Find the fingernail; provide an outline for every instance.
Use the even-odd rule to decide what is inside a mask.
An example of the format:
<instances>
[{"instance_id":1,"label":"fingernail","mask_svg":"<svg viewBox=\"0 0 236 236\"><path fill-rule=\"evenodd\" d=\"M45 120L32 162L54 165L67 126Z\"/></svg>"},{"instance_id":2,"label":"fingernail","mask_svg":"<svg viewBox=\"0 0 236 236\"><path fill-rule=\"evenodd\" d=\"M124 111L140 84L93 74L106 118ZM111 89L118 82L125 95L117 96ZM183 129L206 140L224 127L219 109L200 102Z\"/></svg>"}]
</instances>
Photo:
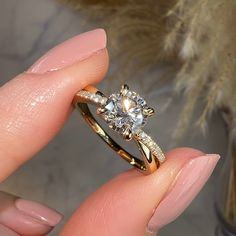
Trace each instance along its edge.
<instances>
[{"instance_id":1,"label":"fingernail","mask_svg":"<svg viewBox=\"0 0 236 236\"><path fill-rule=\"evenodd\" d=\"M8 228L3 225L0 224L0 235L3 236L19 236L19 234L15 233L15 232Z\"/></svg>"},{"instance_id":2,"label":"fingernail","mask_svg":"<svg viewBox=\"0 0 236 236\"><path fill-rule=\"evenodd\" d=\"M62 219L62 215L56 211L37 202L22 199L18 199L15 201L15 205L18 210L24 214L31 217L35 219L43 224L53 227L58 224L61 220Z\"/></svg>"},{"instance_id":3,"label":"fingernail","mask_svg":"<svg viewBox=\"0 0 236 236\"><path fill-rule=\"evenodd\" d=\"M61 69L74 63L85 59L89 57L95 53L105 48L106 48L106 32L102 29L96 29L79 35L72 38L60 44L49 51L35 63L29 68L27 72L33 73L37 73L41 74L49 71L53 71Z\"/></svg>"},{"instance_id":4,"label":"fingernail","mask_svg":"<svg viewBox=\"0 0 236 236\"><path fill-rule=\"evenodd\" d=\"M157 231L164 226L168 224L177 218L188 206L200 191L210 176L216 165L220 157L219 155L213 154L208 154L203 156L197 157L193 159L186 163L178 175L174 183L171 188L155 210L153 215L148 224L147 228L147 232L150 234Z\"/></svg>"},{"instance_id":5,"label":"fingernail","mask_svg":"<svg viewBox=\"0 0 236 236\"><path fill-rule=\"evenodd\" d=\"M58 224L62 218L61 214L52 209L45 206L39 203L27 200L21 199L9 194L0 192L0 197L1 201L0 208L0 224L12 230L21 235L44 235L51 231L56 224Z\"/></svg>"}]
</instances>

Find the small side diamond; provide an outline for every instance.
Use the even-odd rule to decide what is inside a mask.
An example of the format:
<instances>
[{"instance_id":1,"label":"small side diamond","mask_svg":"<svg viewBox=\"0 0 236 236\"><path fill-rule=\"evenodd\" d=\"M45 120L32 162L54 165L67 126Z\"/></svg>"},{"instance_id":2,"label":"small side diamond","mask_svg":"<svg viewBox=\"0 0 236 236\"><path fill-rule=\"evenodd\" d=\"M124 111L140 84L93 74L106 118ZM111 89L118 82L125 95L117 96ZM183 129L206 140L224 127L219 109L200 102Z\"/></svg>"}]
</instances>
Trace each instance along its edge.
<instances>
[{"instance_id":1,"label":"small side diamond","mask_svg":"<svg viewBox=\"0 0 236 236\"><path fill-rule=\"evenodd\" d=\"M88 100L88 102L89 102L101 105L102 106L104 106L106 104L107 98L102 96L101 95L92 93L88 91L83 90L79 92L79 96L83 99Z\"/></svg>"},{"instance_id":2,"label":"small side diamond","mask_svg":"<svg viewBox=\"0 0 236 236\"><path fill-rule=\"evenodd\" d=\"M100 99L100 97L96 96L94 96L94 100L93 98L94 102L98 103Z\"/></svg>"},{"instance_id":3,"label":"small side diamond","mask_svg":"<svg viewBox=\"0 0 236 236\"><path fill-rule=\"evenodd\" d=\"M140 129L135 132L134 137L138 140L144 143L150 150L153 155L157 158L160 163L161 161L161 163L165 161L165 157L159 146L154 142L150 136L149 136L144 132Z\"/></svg>"},{"instance_id":4,"label":"small side diamond","mask_svg":"<svg viewBox=\"0 0 236 236\"><path fill-rule=\"evenodd\" d=\"M101 100L100 101L102 106L106 106L105 105L107 101L107 98L105 97L101 97Z\"/></svg>"}]
</instances>

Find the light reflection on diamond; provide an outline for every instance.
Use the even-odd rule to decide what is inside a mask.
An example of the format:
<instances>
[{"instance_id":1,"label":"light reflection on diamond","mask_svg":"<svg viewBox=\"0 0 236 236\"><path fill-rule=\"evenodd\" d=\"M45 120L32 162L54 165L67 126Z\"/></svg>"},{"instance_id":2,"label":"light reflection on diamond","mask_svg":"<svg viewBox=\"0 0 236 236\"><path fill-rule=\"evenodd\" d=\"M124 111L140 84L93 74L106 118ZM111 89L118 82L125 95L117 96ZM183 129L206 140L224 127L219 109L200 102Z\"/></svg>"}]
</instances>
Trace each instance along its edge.
<instances>
[{"instance_id":1,"label":"light reflection on diamond","mask_svg":"<svg viewBox=\"0 0 236 236\"><path fill-rule=\"evenodd\" d=\"M112 112L112 111L114 108L114 103L111 99L110 101L108 101L105 107L106 110Z\"/></svg>"},{"instance_id":2,"label":"light reflection on diamond","mask_svg":"<svg viewBox=\"0 0 236 236\"><path fill-rule=\"evenodd\" d=\"M108 99L105 106L104 105L105 111L102 115L109 125L111 127L115 130L121 134L126 130L128 129L132 131L134 131L142 127L146 124L147 118L147 116L143 114L143 109L147 106L145 100L135 93L135 92L129 91L124 95L120 94L121 93L116 94L112 94Z\"/></svg>"}]
</instances>

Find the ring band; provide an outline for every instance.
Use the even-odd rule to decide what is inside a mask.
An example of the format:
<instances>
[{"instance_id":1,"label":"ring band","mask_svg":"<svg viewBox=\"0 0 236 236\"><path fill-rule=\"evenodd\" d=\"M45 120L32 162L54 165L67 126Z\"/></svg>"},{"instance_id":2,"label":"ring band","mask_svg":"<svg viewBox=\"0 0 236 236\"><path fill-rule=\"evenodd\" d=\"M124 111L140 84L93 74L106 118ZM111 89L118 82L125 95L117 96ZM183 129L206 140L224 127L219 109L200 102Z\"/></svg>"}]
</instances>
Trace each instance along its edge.
<instances>
[{"instance_id":1,"label":"ring band","mask_svg":"<svg viewBox=\"0 0 236 236\"><path fill-rule=\"evenodd\" d=\"M93 86L89 86L77 93L73 100L73 105L80 110L83 117L92 129L119 155L131 165L135 167L144 174L150 174L157 170L160 164L165 161L165 157L161 149L142 129L142 128L146 123L147 118L153 114L154 110L146 105L146 101L137 94L137 93L130 91L128 85L123 85L120 92L107 97ZM107 122L110 128L118 132L126 140L134 140L138 147L142 156L142 160L135 157L125 150L110 137L93 116L87 104L95 105L97 108L97 114Z\"/></svg>"}]
</instances>

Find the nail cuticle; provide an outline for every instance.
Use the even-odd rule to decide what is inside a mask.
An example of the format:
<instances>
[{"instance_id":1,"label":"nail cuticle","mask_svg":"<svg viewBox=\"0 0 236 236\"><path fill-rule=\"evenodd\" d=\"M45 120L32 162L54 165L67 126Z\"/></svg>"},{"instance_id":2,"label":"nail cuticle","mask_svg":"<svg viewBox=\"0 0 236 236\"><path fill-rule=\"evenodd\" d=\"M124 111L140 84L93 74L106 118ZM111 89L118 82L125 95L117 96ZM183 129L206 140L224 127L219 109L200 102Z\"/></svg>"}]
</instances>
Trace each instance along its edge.
<instances>
[{"instance_id":1,"label":"nail cuticle","mask_svg":"<svg viewBox=\"0 0 236 236\"><path fill-rule=\"evenodd\" d=\"M86 56L82 57L79 59L70 64L67 64L65 67L67 67L72 66L76 64L90 59L91 57L99 55L104 52L106 48L102 48L102 49L97 50ZM64 67L60 67L58 68L52 68L48 70L43 73L45 75L62 70ZM31 71L26 71L23 73L28 74L38 74L40 73L36 73Z\"/></svg>"},{"instance_id":2,"label":"nail cuticle","mask_svg":"<svg viewBox=\"0 0 236 236\"><path fill-rule=\"evenodd\" d=\"M7 236L21 236L6 226L1 224L0 225L0 235Z\"/></svg>"},{"instance_id":3,"label":"nail cuticle","mask_svg":"<svg viewBox=\"0 0 236 236\"><path fill-rule=\"evenodd\" d=\"M104 52L106 48L102 48L102 49L95 51L88 55L83 57L76 61L71 64L66 65L68 66L72 66L78 63L80 63L88 60L94 56L97 56ZM49 75L49 73L58 71L64 68L53 68L44 73L48 73Z\"/></svg>"}]
</instances>

